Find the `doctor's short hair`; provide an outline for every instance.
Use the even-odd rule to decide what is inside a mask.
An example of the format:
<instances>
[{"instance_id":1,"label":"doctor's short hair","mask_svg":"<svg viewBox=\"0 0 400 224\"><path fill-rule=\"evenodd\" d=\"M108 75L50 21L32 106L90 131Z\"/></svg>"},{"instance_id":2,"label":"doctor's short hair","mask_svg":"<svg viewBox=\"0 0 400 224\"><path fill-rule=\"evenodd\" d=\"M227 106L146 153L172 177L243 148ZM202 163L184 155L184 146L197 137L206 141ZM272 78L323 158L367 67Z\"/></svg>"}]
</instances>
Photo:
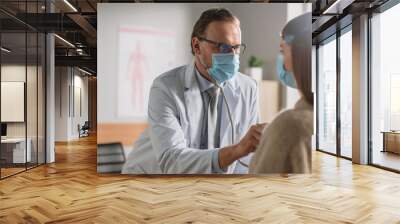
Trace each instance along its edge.
<instances>
[{"instance_id":1,"label":"doctor's short hair","mask_svg":"<svg viewBox=\"0 0 400 224\"><path fill-rule=\"evenodd\" d=\"M237 20L237 18L228 10L224 8L213 8L207 10L202 13L200 17L196 22L193 28L193 30L191 36L191 40L195 37L204 37L207 28L209 24L215 21L220 21L233 22ZM193 47L191 42L190 41L191 51L194 56L194 52Z\"/></svg>"},{"instance_id":2,"label":"doctor's short hair","mask_svg":"<svg viewBox=\"0 0 400 224\"><path fill-rule=\"evenodd\" d=\"M285 26L282 31L282 36L283 40L291 46L293 69L293 74L294 74L298 90L301 92L305 100L313 106L312 79L311 63L312 39L312 33L311 31L312 17L311 13L306 13L296 17L288 22Z\"/></svg>"}]
</instances>

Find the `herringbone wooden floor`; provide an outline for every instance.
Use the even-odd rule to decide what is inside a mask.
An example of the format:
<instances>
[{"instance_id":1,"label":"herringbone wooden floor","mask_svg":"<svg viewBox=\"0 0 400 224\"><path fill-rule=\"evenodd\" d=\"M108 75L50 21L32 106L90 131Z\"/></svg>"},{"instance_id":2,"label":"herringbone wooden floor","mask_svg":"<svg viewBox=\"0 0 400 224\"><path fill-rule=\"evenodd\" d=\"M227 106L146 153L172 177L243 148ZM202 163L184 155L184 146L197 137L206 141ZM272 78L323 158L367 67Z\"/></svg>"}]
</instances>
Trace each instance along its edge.
<instances>
[{"instance_id":1,"label":"herringbone wooden floor","mask_svg":"<svg viewBox=\"0 0 400 224\"><path fill-rule=\"evenodd\" d=\"M0 181L0 223L179 223L388 223L400 223L400 175L367 166L352 165L351 162L318 152L313 153L313 175L295 175L284 177L278 175L264 176L240 176L232 177L210 176L199 176L181 177L175 176L153 177L139 177L115 175L96 175L96 140L92 137L80 141L57 145L56 152L57 163L40 167L7 179Z\"/></svg>"}]
</instances>

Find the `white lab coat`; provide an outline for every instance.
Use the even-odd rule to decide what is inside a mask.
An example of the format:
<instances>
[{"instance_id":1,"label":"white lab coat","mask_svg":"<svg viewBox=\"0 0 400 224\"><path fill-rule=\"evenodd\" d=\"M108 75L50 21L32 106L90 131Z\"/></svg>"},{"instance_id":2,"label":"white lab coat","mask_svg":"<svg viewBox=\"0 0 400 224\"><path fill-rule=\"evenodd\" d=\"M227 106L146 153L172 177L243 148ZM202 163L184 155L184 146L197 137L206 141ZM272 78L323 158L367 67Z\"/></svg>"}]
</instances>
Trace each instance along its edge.
<instances>
[{"instance_id":1,"label":"white lab coat","mask_svg":"<svg viewBox=\"0 0 400 224\"><path fill-rule=\"evenodd\" d=\"M212 154L215 149L199 149L202 123L203 104L200 90L195 75L195 66L193 62L188 65L176 68L161 75L154 80L150 92L148 112L149 127L144 131L136 142L122 170L123 174L207 174L212 173ZM232 114L235 127L235 144L247 133L250 126L258 122L258 93L256 81L245 75L238 73L224 85L224 91ZM231 126L225 104L222 105L220 147L231 145ZM227 173L233 173L238 164L237 160L228 169ZM249 163L249 156L240 160Z\"/></svg>"}]
</instances>

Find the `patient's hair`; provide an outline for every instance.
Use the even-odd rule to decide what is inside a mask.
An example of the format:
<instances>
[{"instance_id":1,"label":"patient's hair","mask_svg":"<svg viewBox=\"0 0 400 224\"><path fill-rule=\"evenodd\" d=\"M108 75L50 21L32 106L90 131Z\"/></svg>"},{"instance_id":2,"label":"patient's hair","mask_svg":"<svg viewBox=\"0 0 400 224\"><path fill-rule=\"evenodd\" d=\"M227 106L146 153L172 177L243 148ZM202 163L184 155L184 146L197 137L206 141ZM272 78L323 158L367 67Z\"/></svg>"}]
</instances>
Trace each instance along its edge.
<instances>
[{"instance_id":1,"label":"patient's hair","mask_svg":"<svg viewBox=\"0 0 400 224\"><path fill-rule=\"evenodd\" d=\"M312 46L311 41L312 41L311 30L311 13L305 13L289 21L283 29L282 32L282 37L285 41L289 40L289 44L291 47L292 52L293 72L297 85L297 87L304 97L307 102L313 105L313 100L312 85L311 78L312 80L311 61L311 50Z\"/></svg>"},{"instance_id":2,"label":"patient's hair","mask_svg":"<svg viewBox=\"0 0 400 224\"><path fill-rule=\"evenodd\" d=\"M202 13L200 17L196 22L193 28L191 39L193 39L193 37L204 37L205 32L208 26L211 22L218 21L223 21L232 22L238 19L228 10L224 8L213 8L207 10ZM191 43L191 49L193 56L194 54L193 47Z\"/></svg>"}]
</instances>

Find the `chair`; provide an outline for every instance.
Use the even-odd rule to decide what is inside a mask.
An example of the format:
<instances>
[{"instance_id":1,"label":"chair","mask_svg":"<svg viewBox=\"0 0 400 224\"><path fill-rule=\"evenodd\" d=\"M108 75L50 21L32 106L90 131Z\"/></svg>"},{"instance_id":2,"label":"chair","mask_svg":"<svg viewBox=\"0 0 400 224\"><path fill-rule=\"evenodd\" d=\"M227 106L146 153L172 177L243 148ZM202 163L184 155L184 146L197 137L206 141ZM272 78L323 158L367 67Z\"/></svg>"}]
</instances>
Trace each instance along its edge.
<instances>
[{"instance_id":1,"label":"chair","mask_svg":"<svg viewBox=\"0 0 400 224\"><path fill-rule=\"evenodd\" d=\"M87 137L89 134L90 124L89 126L89 121L85 121L85 124L84 122L83 126L80 127L79 123L78 126L79 138L82 137Z\"/></svg>"},{"instance_id":2,"label":"chair","mask_svg":"<svg viewBox=\"0 0 400 224\"><path fill-rule=\"evenodd\" d=\"M124 164L126 160L122 144L118 142L118 143L97 144L97 172L100 173L121 173L122 167Z\"/></svg>"}]
</instances>

